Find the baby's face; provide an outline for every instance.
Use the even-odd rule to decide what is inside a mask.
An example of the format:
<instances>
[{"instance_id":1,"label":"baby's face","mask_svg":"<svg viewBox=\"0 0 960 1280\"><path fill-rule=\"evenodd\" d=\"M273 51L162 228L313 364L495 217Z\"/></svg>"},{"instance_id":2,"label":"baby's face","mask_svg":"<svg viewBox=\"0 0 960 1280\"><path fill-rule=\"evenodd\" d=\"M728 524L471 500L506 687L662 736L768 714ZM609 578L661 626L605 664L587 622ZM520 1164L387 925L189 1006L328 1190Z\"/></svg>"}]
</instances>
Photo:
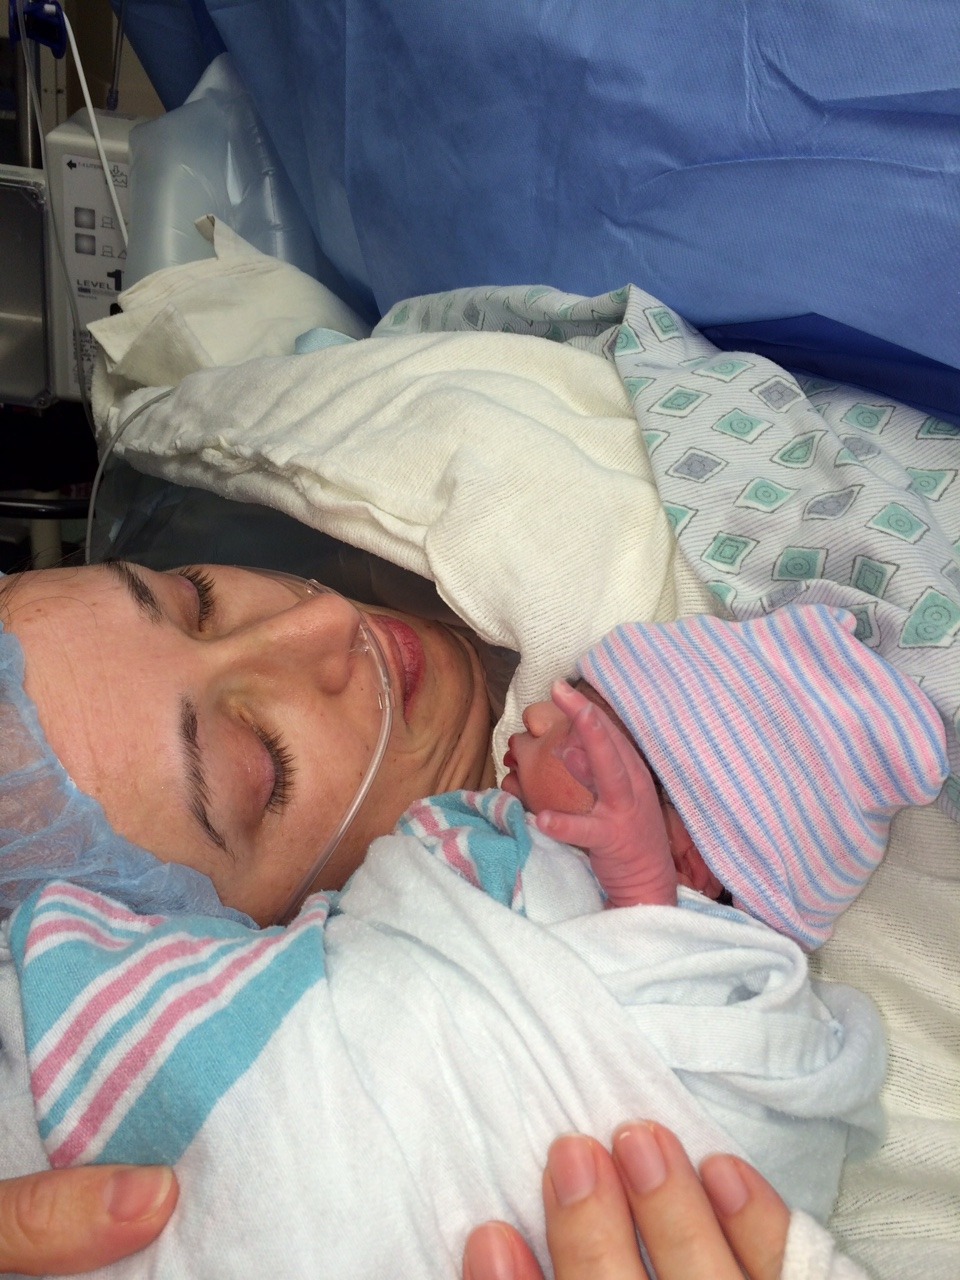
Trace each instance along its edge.
<instances>
[{"instance_id":1,"label":"baby's face","mask_svg":"<svg viewBox=\"0 0 960 1280\"><path fill-rule=\"evenodd\" d=\"M570 721L550 700L529 705L523 713L525 732L511 735L504 761L509 771L501 783L502 789L518 798L530 812L537 814L546 809L557 810L568 813L587 813L593 808L595 798L589 790L574 779L562 761L561 754L570 734Z\"/></svg>"}]
</instances>

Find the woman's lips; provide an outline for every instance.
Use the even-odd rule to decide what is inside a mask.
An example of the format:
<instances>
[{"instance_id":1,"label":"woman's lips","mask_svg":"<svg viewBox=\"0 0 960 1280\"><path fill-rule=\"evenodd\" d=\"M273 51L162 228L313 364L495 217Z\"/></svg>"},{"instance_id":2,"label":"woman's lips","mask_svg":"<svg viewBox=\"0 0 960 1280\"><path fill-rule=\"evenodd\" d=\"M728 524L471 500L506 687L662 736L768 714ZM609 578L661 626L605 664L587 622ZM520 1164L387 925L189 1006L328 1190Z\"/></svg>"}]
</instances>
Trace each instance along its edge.
<instances>
[{"instance_id":1,"label":"woman's lips","mask_svg":"<svg viewBox=\"0 0 960 1280\"><path fill-rule=\"evenodd\" d=\"M400 619L384 614L375 614L374 620L384 632L395 667L401 678L403 711L405 719L423 679L426 663L422 643L416 631L408 624Z\"/></svg>"}]
</instances>

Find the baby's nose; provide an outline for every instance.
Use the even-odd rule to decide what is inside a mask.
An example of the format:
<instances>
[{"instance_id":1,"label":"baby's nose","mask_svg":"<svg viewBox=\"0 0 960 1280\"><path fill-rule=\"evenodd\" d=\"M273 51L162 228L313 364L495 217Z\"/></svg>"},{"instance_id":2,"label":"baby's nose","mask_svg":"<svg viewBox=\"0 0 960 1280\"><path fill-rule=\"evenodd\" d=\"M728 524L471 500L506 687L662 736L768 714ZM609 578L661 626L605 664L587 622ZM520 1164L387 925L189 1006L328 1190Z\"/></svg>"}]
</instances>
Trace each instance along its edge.
<instances>
[{"instance_id":1,"label":"baby's nose","mask_svg":"<svg viewBox=\"0 0 960 1280\"><path fill-rule=\"evenodd\" d=\"M523 722L525 727L532 736L539 738L560 727L566 727L570 724L567 718L551 700L541 702L529 705L523 713Z\"/></svg>"}]
</instances>

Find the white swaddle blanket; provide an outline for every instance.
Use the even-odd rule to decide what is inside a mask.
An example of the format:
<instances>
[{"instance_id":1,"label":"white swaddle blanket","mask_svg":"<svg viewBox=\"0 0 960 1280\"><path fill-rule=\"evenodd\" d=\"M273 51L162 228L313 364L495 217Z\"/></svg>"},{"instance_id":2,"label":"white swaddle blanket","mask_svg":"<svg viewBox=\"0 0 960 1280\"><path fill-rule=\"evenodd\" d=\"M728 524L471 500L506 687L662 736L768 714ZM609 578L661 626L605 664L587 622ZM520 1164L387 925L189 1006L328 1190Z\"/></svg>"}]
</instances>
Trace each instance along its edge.
<instances>
[{"instance_id":1,"label":"white swaddle blanket","mask_svg":"<svg viewBox=\"0 0 960 1280\"><path fill-rule=\"evenodd\" d=\"M798 946L743 915L682 889L683 906L605 910L584 858L538 834L515 799L493 790L416 806L398 834L379 840L342 895L316 895L292 927L258 932L198 918L143 919L78 887L53 885L21 907L7 933L20 981L38 1125L51 1163L176 1160L182 1191L175 1221L147 1253L110 1269L108 1275L203 1280L215 1277L458 1277L465 1235L483 1218L516 1222L545 1259L539 1184L544 1153L555 1135L575 1128L606 1140L623 1117L646 1116L671 1125L696 1161L713 1150L735 1150L756 1164L794 1204L823 1218L832 1205L844 1156L875 1145L884 1054L879 1020L870 1002L849 988L812 985ZM9 961L0 968L0 985L15 981Z\"/></svg>"}]
</instances>

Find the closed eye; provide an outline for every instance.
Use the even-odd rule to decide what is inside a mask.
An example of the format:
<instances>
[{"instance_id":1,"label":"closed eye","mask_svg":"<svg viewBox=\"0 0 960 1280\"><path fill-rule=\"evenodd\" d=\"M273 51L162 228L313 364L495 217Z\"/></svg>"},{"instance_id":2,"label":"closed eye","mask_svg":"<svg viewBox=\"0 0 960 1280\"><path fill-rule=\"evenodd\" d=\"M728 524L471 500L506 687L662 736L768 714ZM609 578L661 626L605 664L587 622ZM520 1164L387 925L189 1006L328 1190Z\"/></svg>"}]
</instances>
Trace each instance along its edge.
<instances>
[{"instance_id":1,"label":"closed eye","mask_svg":"<svg viewBox=\"0 0 960 1280\"><path fill-rule=\"evenodd\" d=\"M214 582L211 576L198 568L189 566L179 570L180 575L192 583L197 593L198 605L197 627L198 631L202 631L204 626L215 613L216 607L216 599Z\"/></svg>"},{"instance_id":2,"label":"closed eye","mask_svg":"<svg viewBox=\"0 0 960 1280\"><path fill-rule=\"evenodd\" d=\"M272 761L274 772L274 784L265 808L272 813L280 813L288 803L291 795L293 778L296 771L292 753L285 745L279 736L264 730L257 730L258 734Z\"/></svg>"}]
</instances>

